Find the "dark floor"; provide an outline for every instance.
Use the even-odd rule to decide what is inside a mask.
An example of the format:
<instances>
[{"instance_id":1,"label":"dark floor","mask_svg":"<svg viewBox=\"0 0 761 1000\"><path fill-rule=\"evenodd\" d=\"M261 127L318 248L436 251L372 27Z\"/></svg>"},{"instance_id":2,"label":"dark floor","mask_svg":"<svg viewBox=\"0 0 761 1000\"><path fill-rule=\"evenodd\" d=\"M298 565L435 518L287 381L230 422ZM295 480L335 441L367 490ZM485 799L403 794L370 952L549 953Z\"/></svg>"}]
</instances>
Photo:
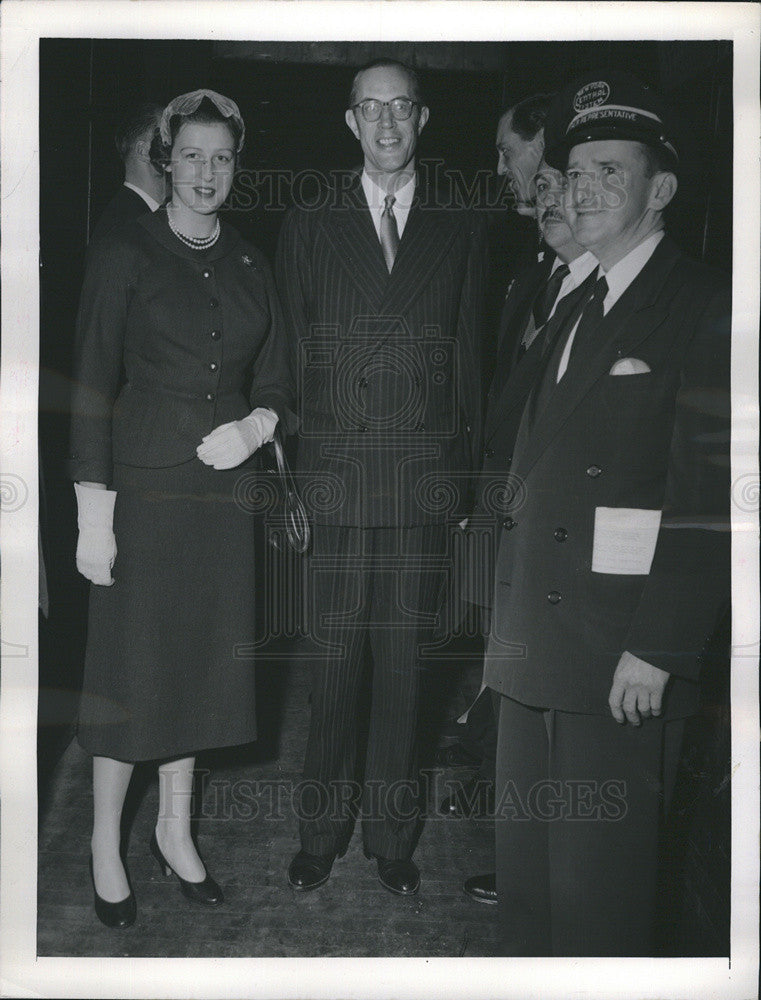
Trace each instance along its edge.
<instances>
[{"instance_id":1,"label":"dark floor","mask_svg":"<svg viewBox=\"0 0 761 1000\"><path fill-rule=\"evenodd\" d=\"M364 858L357 828L346 857L336 862L330 882L312 893L297 894L286 885L286 868L298 845L296 818L290 813L288 788L299 780L309 715L306 670L302 665L270 667L276 732L265 730L260 744L234 751L209 753L198 760L204 796L197 829L200 852L225 892L226 906L211 911L183 899L175 882L163 877L146 849L159 800L157 783L148 769L136 770L130 804L135 811L129 834L128 867L138 904L138 920L126 931L107 930L95 917L87 867L91 816L90 759L74 740L68 747L54 771L39 830L38 951L39 956L482 956L496 954L496 908L472 902L460 889L464 876L493 868L492 823L485 821L458 821L436 816L435 805L446 792L445 781L468 776L464 771L430 772L429 814L415 856L423 877L419 894L408 898L394 896L379 885L374 864ZM477 687L479 668L473 667L471 683L458 686L447 708L456 714L464 708L464 692Z\"/></svg>"},{"instance_id":2,"label":"dark floor","mask_svg":"<svg viewBox=\"0 0 761 1000\"><path fill-rule=\"evenodd\" d=\"M225 891L226 906L212 911L185 900L174 881L163 877L146 849L157 811L158 791L154 767L137 767L125 811L128 868L138 903L138 922L125 932L107 930L94 915L88 865L91 807L91 760L56 720L70 716L74 693L40 688L40 798L37 953L41 956L348 956L489 956L498 954L495 907L474 903L461 890L463 878L493 868L493 822L439 817L435 806L469 770L444 771L431 767L437 734L444 719L457 717L477 693L482 670L478 650L466 644L429 672L421 729L423 775L428 780L428 813L415 855L422 877L420 893L408 898L394 896L379 885L374 864L364 858L357 828L346 856L336 862L329 883L312 893L296 894L286 884L286 868L298 845L297 822L290 806L290 789L299 782L309 716L306 664L275 654L257 667L258 741L248 747L206 753L197 759L197 838L202 856ZM676 956L721 956L729 953L730 818L728 673L722 644L705 660L706 701L702 712L688 723L670 819L664 830L658 920L658 954Z\"/></svg>"}]
</instances>

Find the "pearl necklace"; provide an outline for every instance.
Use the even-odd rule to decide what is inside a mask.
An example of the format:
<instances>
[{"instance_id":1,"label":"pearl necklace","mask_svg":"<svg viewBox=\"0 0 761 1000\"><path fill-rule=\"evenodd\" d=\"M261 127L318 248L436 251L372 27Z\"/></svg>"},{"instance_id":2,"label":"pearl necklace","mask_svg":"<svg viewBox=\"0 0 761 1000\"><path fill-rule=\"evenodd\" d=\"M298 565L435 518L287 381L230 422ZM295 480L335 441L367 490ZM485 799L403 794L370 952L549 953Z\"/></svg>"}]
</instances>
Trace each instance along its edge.
<instances>
[{"instance_id":1,"label":"pearl necklace","mask_svg":"<svg viewBox=\"0 0 761 1000\"><path fill-rule=\"evenodd\" d=\"M209 237L201 238L195 238L189 237L180 232L173 221L169 209L167 209L167 216L170 228L178 239L191 249L202 250L212 247L217 241L220 235L221 230L219 218L217 218L214 230Z\"/></svg>"}]
</instances>

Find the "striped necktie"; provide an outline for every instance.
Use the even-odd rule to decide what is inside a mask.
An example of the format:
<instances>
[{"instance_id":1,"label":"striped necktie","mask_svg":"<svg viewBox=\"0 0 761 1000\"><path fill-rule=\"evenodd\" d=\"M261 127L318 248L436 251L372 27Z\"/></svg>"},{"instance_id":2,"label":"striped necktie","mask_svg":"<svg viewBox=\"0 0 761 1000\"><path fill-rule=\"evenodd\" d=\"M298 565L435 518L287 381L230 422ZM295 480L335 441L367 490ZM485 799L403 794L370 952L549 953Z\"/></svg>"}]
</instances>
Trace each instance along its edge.
<instances>
[{"instance_id":1,"label":"striped necktie","mask_svg":"<svg viewBox=\"0 0 761 1000\"><path fill-rule=\"evenodd\" d=\"M393 195L386 195L383 211L380 220L380 241L387 268L390 274L393 267L400 240L395 216L393 210L393 205L396 199Z\"/></svg>"},{"instance_id":2,"label":"striped necktie","mask_svg":"<svg viewBox=\"0 0 761 1000\"><path fill-rule=\"evenodd\" d=\"M537 334L546 324L556 302L563 282L570 271L568 265L561 263L542 285L534 298L531 308L534 323L532 327L528 320L518 352L517 360L521 359Z\"/></svg>"},{"instance_id":3,"label":"striped necktie","mask_svg":"<svg viewBox=\"0 0 761 1000\"><path fill-rule=\"evenodd\" d=\"M567 264L560 264L551 275L537 294L532 305L532 311L535 325L537 330L546 323L552 310L565 277L569 274L569 268Z\"/></svg>"}]
</instances>

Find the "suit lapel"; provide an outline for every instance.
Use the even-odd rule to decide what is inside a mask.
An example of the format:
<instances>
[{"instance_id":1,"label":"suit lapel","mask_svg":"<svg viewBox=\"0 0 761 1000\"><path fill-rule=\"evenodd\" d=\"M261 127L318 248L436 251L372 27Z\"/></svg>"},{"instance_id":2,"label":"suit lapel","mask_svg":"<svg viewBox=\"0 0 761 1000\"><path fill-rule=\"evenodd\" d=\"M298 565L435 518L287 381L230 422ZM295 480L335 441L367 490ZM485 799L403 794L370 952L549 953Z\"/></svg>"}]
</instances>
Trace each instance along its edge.
<instances>
[{"instance_id":1,"label":"suit lapel","mask_svg":"<svg viewBox=\"0 0 761 1000\"><path fill-rule=\"evenodd\" d=\"M541 338L537 336L531 344L523 357L513 366L501 387L499 394L489 406L484 436L487 443L491 442L501 425L516 406L524 406L527 394L540 366L542 357Z\"/></svg>"},{"instance_id":2,"label":"suit lapel","mask_svg":"<svg viewBox=\"0 0 761 1000\"><path fill-rule=\"evenodd\" d=\"M392 271L388 275L382 309L387 313L404 312L426 287L457 234L457 226L449 212L429 206L430 200L423 191L414 196Z\"/></svg>"},{"instance_id":3,"label":"suit lapel","mask_svg":"<svg viewBox=\"0 0 761 1000\"><path fill-rule=\"evenodd\" d=\"M546 279L553 257L545 258L521 272L512 283L504 304L500 321L497 358L493 378L494 391L487 410L487 422L484 432L487 441L492 439L499 425L515 406L524 402L526 392L541 359L540 337L534 339L523 357L519 357L519 350L537 290Z\"/></svg>"},{"instance_id":4,"label":"suit lapel","mask_svg":"<svg viewBox=\"0 0 761 1000\"><path fill-rule=\"evenodd\" d=\"M518 460L516 473L525 476L557 434L561 431L572 412L600 379L606 377L616 359L630 355L636 347L656 330L667 316L667 311L656 303L660 292L680 254L671 241L665 236L643 269L602 321L594 344L583 358L574 358L574 371L566 374L555 388L544 410L537 415L535 424L525 437L525 445Z\"/></svg>"},{"instance_id":5,"label":"suit lapel","mask_svg":"<svg viewBox=\"0 0 761 1000\"><path fill-rule=\"evenodd\" d=\"M346 207L339 207L329 214L322 229L339 258L346 272L363 296L371 305L375 312L380 312L389 277L382 251L362 187L359 174L353 186L341 196L346 198Z\"/></svg>"},{"instance_id":6,"label":"suit lapel","mask_svg":"<svg viewBox=\"0 0 761 1000\"><path fill-rule=\"evenodd\" d=\"M534 301L539 290L549 277L554 259L554 254L546 252L543 260L538 263L533 279L529 284L516 307L513 323L509 360L511 372L519 358L522 339L531 320Z\"/></svg>"},{"instance_id":7,"label":"suit lapel","mask_svg":"<svg viewBox=\"0 0 761 1000\"><path fill-rule=\"evenodd\" d=\"M497 354L492 382L497 394L494 398L500 401L493 407L489 411L500 412L502 403L501 397L504 392L507 381L511 376L517 364L520 344L527 325L529 313L538 287L546 278L550 265L545 257L544 261L538 262L521 272L511 283L503 305L498 329Z\"/></svg>"}]
</instances>

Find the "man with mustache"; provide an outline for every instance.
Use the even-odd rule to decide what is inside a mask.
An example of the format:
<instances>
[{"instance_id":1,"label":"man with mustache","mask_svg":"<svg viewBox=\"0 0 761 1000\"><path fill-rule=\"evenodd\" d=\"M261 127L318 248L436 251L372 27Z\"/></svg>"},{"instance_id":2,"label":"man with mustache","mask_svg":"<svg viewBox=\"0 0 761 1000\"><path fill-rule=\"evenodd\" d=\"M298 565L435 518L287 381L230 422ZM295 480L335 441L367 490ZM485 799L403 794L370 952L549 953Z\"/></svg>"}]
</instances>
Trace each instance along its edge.
<instances>
[{"instance_id":1,"label":"man with mustache","mask_svg":"<svg viewBox=\"0 0 761 1000\"><path fill-rule=\"evenodd\" d=\"M564 179L561 173L542 161L535 176L524 184L525 203L534 202L539 231L544 247L537 263L524 270L511 285L503 311L496 367L487 401L484 438L484 461L477 504L468 524L471 531L487 530L496 541L503 530L511 530L520 514L521 495L520 484L512 479L510 470L520 419L529 393L553 344L560 324L588 290L589 280L597 265L597 260L574 240L563 211ZM496 875L492 872L467 878L463 890L477 902L496 903ZM493 594L493 561L482 567L480 603L488 616ZM483 764L476 781L493 774L494 757ZM543 128L533 142L534 149L541 157L543 149ZM493 693L487 687L481 697L494 699ZM471 789L463 789L462 797L472 797Z\"/></svg>"},{"instance_id":2,"label":"man with mustache","mask_svg":"<svg viewBox=\"0 0 761 1000\"><path fill-rule=\"evenodd\" d=\"M500 695L495 816L498 896L504 955L640 956L653 955L659 825L673 788L685 718L697 711L701 651L719 619L729 595L729 372L730 288L725 276L684 256L665 232L664 211L676 193L679 162L669 110L652 90L621 71L605 70L583 76L561 92L547 117L545 157L568 179L566 213L574 239L597 257L593 292L562 323L526 403L516 438L512 468L523 488L523 504L501 534L484 679Z\"/></svg>"},{"instance_id":3,"label":"man with mustache","mask_svg":"<svg viewBox=\"0 0 761 1000\"><path fill-rule=\"evenodd\" d=\"M440 802L439 810L443 815L460 818L489 816L493 810L494 763L496 747L496 723L488 689L483 685L478 696L462 716L447 723L441 734L437 763L444 767L478 766L477 772ZM506 178L512 198L512 210L523 216L535 218L535 194L533 179L542 158L544 146L544 121L554 95L542 93L523 98L500 115L496 136L497 174ZM468 561L481 585L469 582L462 587L462 597L478 607L487 608L491 605L492 565L475 558ZM550 254L542 266L543 252L521 279L519 290L531 296L548 277L545 269L551 266L554 257ZM512 343L512 335L508 334L515 298L509 295L513 283L508 288L497 335L498 344ZM520 331L519 338L533 335L535 328ZM501 377L506 376L509 369L502 358ZM468 540L471 546L476 544L472 532ZM489 460L488 450L484 457Z\"/></svg>"},{"instance_id":4,"label":"man with mustache","mask_svg":"<svg viewBox=\"0 0 761 1000\"><path fill-rule=\"evenodd\" d=\"M300 814L301 849L289 865L288 883L299 892L316 888L328 880L335 858L345 853L356 809L361 806L364 853L375 860L381 885L398 894L416 893L421 878L412 857L419 821L416 745L422 647L436 623L442 574L449 539L448 523L465 515L465 496L451 507L436 496L436 484L463 484L475 468L480 451L480 328L486 258L485 226L474 213L438 204L421 185L415 165L418 140L429 116L415 71L391 59L361 68L354 78L345 119L363 152L363 169L344 177L321 207L295 206L286 218L278 246L277 275L287 324L292 331L298 367L301 415L297 462L301 472L333 494L331 503L314 504L308 587L314 644L311 714ZM372 706L363 787L354 795L359 687L368 653L372 659Z\"/></svg>"}]
</instances>

